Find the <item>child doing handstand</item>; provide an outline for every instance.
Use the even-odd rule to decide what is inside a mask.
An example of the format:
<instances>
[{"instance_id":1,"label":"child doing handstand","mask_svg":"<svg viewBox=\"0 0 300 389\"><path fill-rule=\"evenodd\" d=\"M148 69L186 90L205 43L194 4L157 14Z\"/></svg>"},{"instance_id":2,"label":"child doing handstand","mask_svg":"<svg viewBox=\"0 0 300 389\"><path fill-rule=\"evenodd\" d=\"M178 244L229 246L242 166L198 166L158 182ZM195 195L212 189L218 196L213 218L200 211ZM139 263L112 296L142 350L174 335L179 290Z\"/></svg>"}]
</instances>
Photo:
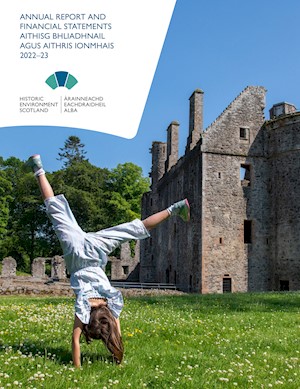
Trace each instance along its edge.
<instances>
[{"instance_id":1,"label":"child doing handstand","mask_svg":"<svg viewBox=\"0 0 300 389\"><path fill-rule=\"evenodd\" d=\"M74 322L72 340L72 356L74 365L79 368L81 364L80 349L80 337L82 332L88 343L95 339L101 339L112 354L115 361L121 363L123 356L123 347L119 317L123 307L123 300L121 292L112 287L103 270L107 262L107 256L118 246L128 240L139 240L149 237L149 231L171 216L180 216L183 220L188 221L190 217L189 205L187 200L182 200L172 205L168 208L141 221L139 219L93 233L87 233L82 230L76 221L67 201L63 194L55 196L52 188L46 177L39 154L34 155L27 160L27 165L31 167L37 179L47 212L61 245L67 270L70 274L70 283L76 297Z\"/></svg>"}]
</instances>

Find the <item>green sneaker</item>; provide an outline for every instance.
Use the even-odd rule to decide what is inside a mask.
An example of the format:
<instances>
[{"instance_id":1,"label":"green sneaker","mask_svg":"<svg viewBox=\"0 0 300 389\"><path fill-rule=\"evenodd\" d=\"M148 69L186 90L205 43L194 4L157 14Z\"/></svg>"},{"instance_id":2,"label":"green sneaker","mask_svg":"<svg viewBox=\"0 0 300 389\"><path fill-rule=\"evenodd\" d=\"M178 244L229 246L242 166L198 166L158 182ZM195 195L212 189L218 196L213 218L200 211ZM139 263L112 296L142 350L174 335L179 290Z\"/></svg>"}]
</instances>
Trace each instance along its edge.
<instances>
[{"instance_id":1,"label":"green sneaker","mask_svg":"<svg viewBox=\"0 0 300 389\"><path fill-rule=\"evenodd\" d=\"M168 208L168 210L172 216L177 216L181 217L181 219L187 222L190 220L190 207L187 199L185 199L175 203Z\"/></svg>"},{"instance_id":2,"label":"green sneaker","mask_svg":"<svg viewBox=\"0 0 300 389\"><path fill-rule=\"evenodd\" d=\"M35 172L42 168L44 168L43 167L40 155L36 154L29 158L25 164L27 168L28 167L31 168L32 171Z\"/></svg>"}]
</instances>

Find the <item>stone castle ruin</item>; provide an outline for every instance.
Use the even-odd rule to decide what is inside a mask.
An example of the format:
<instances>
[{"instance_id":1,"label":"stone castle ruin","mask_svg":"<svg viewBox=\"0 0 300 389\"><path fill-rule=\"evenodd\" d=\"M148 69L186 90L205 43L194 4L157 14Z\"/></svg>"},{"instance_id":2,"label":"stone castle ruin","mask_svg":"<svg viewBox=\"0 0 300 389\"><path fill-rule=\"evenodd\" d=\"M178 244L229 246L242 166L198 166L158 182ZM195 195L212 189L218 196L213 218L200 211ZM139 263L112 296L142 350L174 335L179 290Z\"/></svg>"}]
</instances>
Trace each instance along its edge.
<instances>
[{"instance_id":1,"label":"stone castle ruin","mask_svg":"<svg viewBox=\"0 0 300 389\"><path fill-rule=\"evenodd\" d=\"M196 89L190 98L189 127L185 153L180 159L178 153L179 122L172 121L167 130L167 142L153 142L152 147L151 191L144 194L142 202L142 219L161 210L178 200L187 197L191 206L191 220L188 224L177 218L171 218L150 232L152 237L137 244L135 254L131 254L129 243L122 245L120 258L110 257L111 281L139 281L143 283L169 283L184 291L200 293L211 293L286 290L300 290L300 114L293 105L285 102L273 105L268 121L264 116L266 90L262 87L248 86L236 98L206 130L203 129L203 91ZM60 282L54 282L51 287L55 289L59 283L62 292L68 294L70 290L63 259L57 256L53 258L36 258L32 264L32 277L16 277L16 261L12 258L5 258L2 262L2 273L0 279L0 293L25 293L30 290L40 293L49 279ZM45 274L45 263L51 264L51 274Z\"/></svg>"},{"instance_id":2,"label":"stone castle ruin","mask_svg":"<svg viewBox=\"0 0 300 389\"><path fill-rule=\"evenodd\" d=\"M189 132L184 156L178 158L179 123L174 121L167 129L167 142L153 142L152 149L151 191L143 196L142 208L143 218L166 207L174 202L187 197L191 206L191 221L187 224L177 218L172 218L151 232L152 238L141 242L140 282L172 282L183 290L200 293L212 293L280 290L300 290L300 114L292 104L280 103L271 107L269 120L265 120L264 115L266 89L262 87L248 86L237 97L204 132L203 125L203 91L197 89L190 98Z\"/></svg>"},{"instance_id":3,"label":"stone castle ruin","mask_svg":"<svg viewBox=\"0 0 300 389\"><path fill-rule=\"evenodd\" d=\"M139 281L139 274L140 252L140 242L136 241L133 255L131 252L130 243L128 242L123 243L120 247L120 254L119 258L113 257L109 257L109 261L111 262L111 275L110 277L112 281L126 281L135 282Z\"/></svg>"},{"instance_id":4,"label":"stone castle ruin","mask_svg":"<svg viewBox=\"0 0 300 389\"><path fill-rule=\"evenodd\" d=\"M55 256L52 258L46 258L38 257L33 260L31 268L31 276L16 276L17 262L13 257L7 257L2 260L2 269L0 279L0 294L47 294L71 296L73 293L70 288L67 278L66 270L63 258L60 256ZM46 264L50 264L50 274L47 274L46 268Z\"/></svg>"},{"instance_id":5,"label":"stone castle ruin","mask_svg":"<svg viewBox=\"0 0 300 389\"><path fill-rule=\"evenodd\" d=\"M17 267L17 263L15 259L11 257L4 258L2 261L2 269L0 279L0 294L29 294L27 293L40 294L48 293L59 294L72 295L73 293L70 288L68 277L64 260L62 256L55 256L51 258L38 257L34 259L31 266L31 276L16 276ZM113 281L130 281L134 282L139 281L139 259L140 247L139 242L136 243L133 255L128 241L120 246L120 257L109 257L108 260L111 274L109 278ZM50 265L50 271L47 272L46 265Z\"/></svg>"}]
</instances>

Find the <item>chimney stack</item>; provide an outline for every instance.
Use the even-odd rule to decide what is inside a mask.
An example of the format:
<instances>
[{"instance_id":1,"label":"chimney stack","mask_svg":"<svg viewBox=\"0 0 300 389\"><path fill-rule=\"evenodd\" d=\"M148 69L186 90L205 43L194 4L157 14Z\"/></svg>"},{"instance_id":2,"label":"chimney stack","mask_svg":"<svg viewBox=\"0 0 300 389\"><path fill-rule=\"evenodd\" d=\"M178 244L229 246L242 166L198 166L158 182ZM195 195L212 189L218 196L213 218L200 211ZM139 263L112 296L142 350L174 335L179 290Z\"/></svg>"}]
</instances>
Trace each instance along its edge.
<instances>
[{"instance_id":1,"label":"chimney stack","mask_svg":"<svg viewBox=\"0 0 300 389\"><path fill-rule=\"evenodd\" d=\"M193 93L190 98L189 128L189 135L187 140L187 144L186 151L193 149L200 139L203 132L203 96L204 92L200 89L196 89Z\"/></svg>"},{"instance_id":2,"label":"chimney stack","mask_svg":"<svg viewBox=\"0 0 300 389\"><path fill-rule=\"evenodd\" d=\"M173 165L174 166L177 163L178 159L178 141L179 123L176 121L172 121L167 130L167 156L165 164L165 171L169 171Z\"/></svg>"},{"instance_id":3,"label":"chimney stack","mask_svg":"<svg viewBox=\"0 0 300 389\"><path fill-rule=\"evenodd\" d=\"M270 115L270 119L273 119L280 116L289 114L293 113L297 111L296 107L292 104L284 102L280 102L282 103L274 104L273 106L269 111Z\"/></svg>"},{"instance_id":4,"label":"chimney stack","mask_svg":"<svg viewBox=\"0 0 300 389\"><path fill-rule=\"evenodd\" d=\"M158 182L164 174L165 173L165 169L166 153L167 146L165 142L160 142L156 141L152 143L152 147L150 151L152 155L152 167L150 175L151 177L151 185L152 189L155 188Z\"/></svg>"}]
</instances>

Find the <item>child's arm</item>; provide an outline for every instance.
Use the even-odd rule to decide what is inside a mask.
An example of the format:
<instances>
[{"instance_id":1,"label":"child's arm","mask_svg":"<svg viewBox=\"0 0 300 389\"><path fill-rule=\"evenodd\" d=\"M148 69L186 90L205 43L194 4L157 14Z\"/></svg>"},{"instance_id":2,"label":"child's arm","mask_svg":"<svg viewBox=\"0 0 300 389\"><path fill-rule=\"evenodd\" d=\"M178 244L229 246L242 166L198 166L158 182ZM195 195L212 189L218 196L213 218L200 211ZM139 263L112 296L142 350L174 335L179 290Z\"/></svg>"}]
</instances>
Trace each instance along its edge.
<instances>
[{"instance_id":1,"label":"child's arm","mask_svg":"<svg viewBox=\"0 0 300 389\"><path fill-rule=\"evenodd\" d=\"M75 315L74 322L72 338L72 353L73 363L75 367L80 367L81 365L80 346L80 336L82 332L83 326L83 325L79 318Z\"/></svg>"},{"instance_id":2,"label":"child's arm","mask_svg":"<svg viewBox=\"0 0 300 389\"><path fill-rule=\"evenodd\" d=\"M120 319L118 318L114 319L116 320L117 327L120 334L121 336L121 332Z\"/></svg>"}]
</instances>

